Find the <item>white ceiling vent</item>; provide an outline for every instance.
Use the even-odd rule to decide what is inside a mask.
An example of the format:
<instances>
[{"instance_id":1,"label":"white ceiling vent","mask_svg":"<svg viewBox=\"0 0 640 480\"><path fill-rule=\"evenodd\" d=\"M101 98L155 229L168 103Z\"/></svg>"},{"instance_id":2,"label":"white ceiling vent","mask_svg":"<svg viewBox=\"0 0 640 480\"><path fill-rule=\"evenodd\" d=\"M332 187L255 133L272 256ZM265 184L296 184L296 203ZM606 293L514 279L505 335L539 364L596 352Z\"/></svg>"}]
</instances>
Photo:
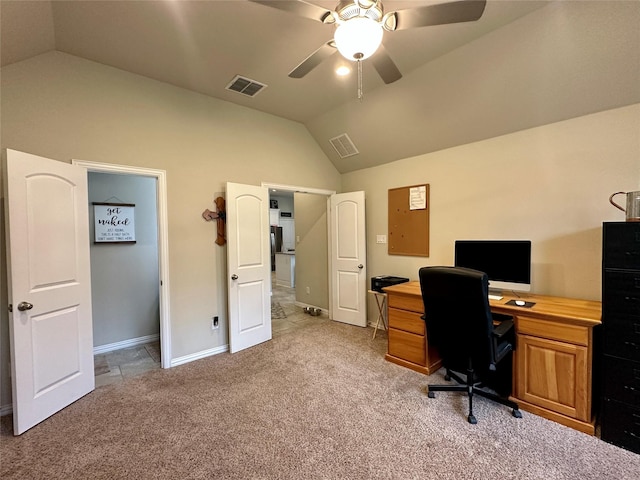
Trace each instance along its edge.
<instances>
[{"instance_id":1,"label":"white ceiling vent","mask_svg":"<svg viewBox=\"0 0 640 480\"><path fill-rule=\"evenodd\" d=\"M254 97L256 95L265 88L267 87L267 85L238 75L236 75L232 80L225 88L228 90L234 91L250 97Z\"/></svg>"},{"instance_id":2,"label":"white ceiling vent","mask_svg":"<svg viewBox=\"0 0 640 480\"><path fill-rule=\"evenodd\" d=\"M341 158L344 158L358 154L359 152L348 135L345 133L333 138L329 140L331 144Z\"/></svg>"}]
</instances>

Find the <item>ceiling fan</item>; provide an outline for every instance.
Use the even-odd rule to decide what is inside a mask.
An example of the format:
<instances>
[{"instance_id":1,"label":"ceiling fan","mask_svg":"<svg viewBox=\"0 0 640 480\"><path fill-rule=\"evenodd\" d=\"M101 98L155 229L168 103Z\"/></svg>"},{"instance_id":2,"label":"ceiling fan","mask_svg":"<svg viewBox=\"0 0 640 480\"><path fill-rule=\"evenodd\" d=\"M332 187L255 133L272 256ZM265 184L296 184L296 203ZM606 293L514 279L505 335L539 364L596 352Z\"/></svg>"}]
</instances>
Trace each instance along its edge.
<instances>
[{"instance_id":1,"label":"ceiling fan","mask_svg":"<svg viewBox=\"0 0 640 480\"><path fill-rule=\"evenodd\" d=\"M421 27L474 21L478 20L484 12L486 0L464 0L423 6L385 13L382 0L341 0L334 10L328 10L317 5L300 0L250 0L250 1L299 15L322 23L336 26L334 38L325 43L289 73L289 77L302 78L326 59L338 51L348 60L358 62L359 73L361 70L360 61L370 57L375 69L387 85L398 80L403 76L381 43L384 31L390 32Z\"/></svg>"}]
</instances>

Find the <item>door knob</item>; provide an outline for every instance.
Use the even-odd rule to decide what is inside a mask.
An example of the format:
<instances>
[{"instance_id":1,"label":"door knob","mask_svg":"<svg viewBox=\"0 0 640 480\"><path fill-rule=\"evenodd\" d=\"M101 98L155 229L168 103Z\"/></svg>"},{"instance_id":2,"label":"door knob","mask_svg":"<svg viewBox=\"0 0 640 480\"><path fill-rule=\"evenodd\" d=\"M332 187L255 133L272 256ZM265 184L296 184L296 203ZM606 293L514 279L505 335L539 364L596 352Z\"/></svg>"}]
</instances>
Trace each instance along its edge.
<instances>
[{"instance_id":1,"label":"door knob","mask_svg":"<svg viewBox=\"0 0 640 480\"><path fill-rule=\"evenodd\" d=\"M359 268L360 270L364 268L365 267L361 264L359 264L358 266L358 270Z\"/></svg>"},{"instance_id":2,"label":"door knob","mask_svg":"<svg viewBox=\"0 0 640 480\"><path fill-rule=\"evenodd\" d=\"M19 311L24 311L29 310L33 308L33 304L26 302L20 302L17 307Z\"/></svg>"},{"instance_id":3,"label":"door knob","mask_svg":"<svg viewBox=\"0 0 640 480\"><path fill-rule=\"evenodd\" d=\"M237 280L238 278L239 277L235 274L234 273L231 277L232 280Z\"/></svg>"}]
</instances>

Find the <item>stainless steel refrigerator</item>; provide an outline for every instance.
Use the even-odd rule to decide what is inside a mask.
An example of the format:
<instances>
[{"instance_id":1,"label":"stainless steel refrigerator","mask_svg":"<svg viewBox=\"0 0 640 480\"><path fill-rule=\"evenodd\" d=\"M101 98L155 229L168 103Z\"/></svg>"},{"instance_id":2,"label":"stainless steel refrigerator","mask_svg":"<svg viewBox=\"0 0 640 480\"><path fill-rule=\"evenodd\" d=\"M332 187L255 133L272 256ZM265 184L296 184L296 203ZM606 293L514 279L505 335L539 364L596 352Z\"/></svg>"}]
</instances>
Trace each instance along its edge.
<instances>
[{"instance_id":1,"label":"stainless steel refrigerator","mask_svg":"<svg viewBox=\"0 0 640 480\"><path fill-rule=\"evenodd\" d=\"M271 231L270 235L271 241L271 271L275 271L275 253L282 251L282 227L276 226L270 226Z\"/></svg>"}]
</instances>

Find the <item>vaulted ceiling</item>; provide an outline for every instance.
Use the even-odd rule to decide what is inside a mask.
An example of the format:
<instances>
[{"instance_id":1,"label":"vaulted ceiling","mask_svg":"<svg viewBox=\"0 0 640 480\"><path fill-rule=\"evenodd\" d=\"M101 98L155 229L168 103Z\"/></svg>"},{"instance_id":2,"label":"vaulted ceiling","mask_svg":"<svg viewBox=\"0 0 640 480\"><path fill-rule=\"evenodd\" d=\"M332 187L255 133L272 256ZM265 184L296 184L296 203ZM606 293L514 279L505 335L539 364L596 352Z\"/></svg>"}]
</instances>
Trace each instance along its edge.
<instances>
[{"instance_id":1,"label":"vaulted ceiling","mask_svg":"<svg viewBox=\"0 0 640 480\"><path fill-rule=\"evenodd\" d=\"M509 131L507 124L480 133L453 129L437 139L421 134L415 118L430 117L432 124L447 114L446 101L430 101L431 108L416 112L409 111L415 99L424 97L426 93L438 98L440 92L424 90L432 87L433 65L439 58L549 4L545 1L507 0L489 0L479 21L386 32L382 43L404 77L386 86L368 61L363 62L364 99L356 99L357 83L355 72L343 77L335 76L335 69L341 64L355 65L335 54L301 79L289 78L287 74L305 58L333 36L334 27L246 0L206 1L2 1L0 5L1 27L1 60L3 66L52 50L60 51L254 109L303 123L340 172L347 172L475 140ZM253 98L224 89L237 74L268 85ZM336 154L329 139L347 133L360 153L343 159ZM431 0L384 0L385 11L443 2ZM317 0L312 2L327 9L335 8L336 1ZM485 64L459 70L465 75L490 66Z\"/></svg>"}]
</instances>

